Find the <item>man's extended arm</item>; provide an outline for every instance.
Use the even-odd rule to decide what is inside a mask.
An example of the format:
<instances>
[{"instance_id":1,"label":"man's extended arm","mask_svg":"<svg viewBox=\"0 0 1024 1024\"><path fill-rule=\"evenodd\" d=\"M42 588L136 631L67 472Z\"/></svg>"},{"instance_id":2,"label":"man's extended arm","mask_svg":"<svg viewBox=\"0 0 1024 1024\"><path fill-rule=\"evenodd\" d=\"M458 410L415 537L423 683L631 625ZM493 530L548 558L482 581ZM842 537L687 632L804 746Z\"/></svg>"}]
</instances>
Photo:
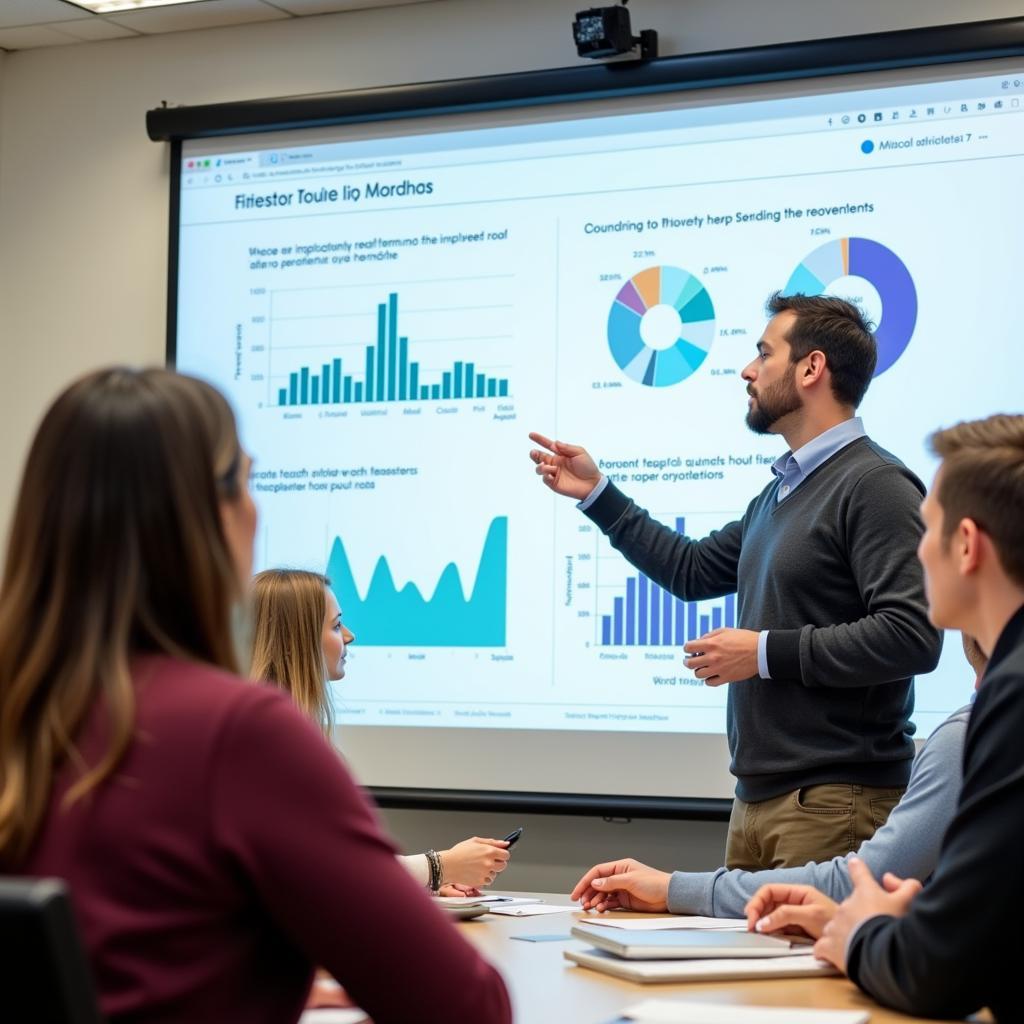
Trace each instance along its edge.
<instances>
[{"instance_id":1,"label":"man's extended arm","mask_svg":"<svg viewBox=\"0 0 1024 1024\"><path fill-rule=\"evenodd\" d=\"M658 585L684 600L699 600L733 593L737 586L737 569L742 543L742 523L736 521L700 540L695 541L654 520L610 482L584 513L608 536L613 547L620 551L629 561Z\"/></svg>"}]
</instances>

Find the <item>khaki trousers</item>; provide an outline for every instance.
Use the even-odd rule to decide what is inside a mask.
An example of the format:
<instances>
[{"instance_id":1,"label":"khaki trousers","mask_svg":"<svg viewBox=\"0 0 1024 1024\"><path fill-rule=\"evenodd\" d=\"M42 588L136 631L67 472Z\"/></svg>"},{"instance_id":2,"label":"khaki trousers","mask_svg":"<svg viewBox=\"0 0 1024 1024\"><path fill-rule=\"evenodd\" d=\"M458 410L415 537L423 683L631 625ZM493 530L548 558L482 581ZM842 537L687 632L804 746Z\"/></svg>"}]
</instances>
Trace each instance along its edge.
<instances>
[{"instance_id":1,"label":"khaki trousers","mask_svg":"<svg viewBox=\"0 0 1024 1024\"><path fill-rule=\"evenodd\" d=\"M823 784L806 787L765 801L750 803L735 798L729 824L725 866L750 871L773 868L802 866L810 861L821 862L853 852L882 825L904 792L903 788L881 788L850 784Z\"/></svg>"}]
</instances>

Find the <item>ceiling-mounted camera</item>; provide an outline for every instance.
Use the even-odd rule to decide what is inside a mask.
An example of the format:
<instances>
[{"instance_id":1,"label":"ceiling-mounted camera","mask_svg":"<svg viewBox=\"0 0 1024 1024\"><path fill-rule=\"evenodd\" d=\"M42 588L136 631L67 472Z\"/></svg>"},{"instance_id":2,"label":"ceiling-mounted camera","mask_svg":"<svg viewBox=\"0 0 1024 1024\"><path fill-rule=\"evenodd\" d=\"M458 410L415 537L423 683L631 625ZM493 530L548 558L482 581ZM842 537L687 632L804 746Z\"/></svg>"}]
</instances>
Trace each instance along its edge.
<instances>
[{"instance_id":1,"label":"ceiling-mounted camera","mask_svg":"<svg viewBox=\"0 0 1024 1024\"><path fill-rule=\"evenodd\" d=\"M646 60L657 57L657 32L653 30L642 30L639 36L633 36L629 11L626 7L627 0L622 0L621 5L589 8L576 13L573 25L573 33L578 55L582 57L601 59L629 53L639 47L641 59Z\"/></svg>"}]
</instances>

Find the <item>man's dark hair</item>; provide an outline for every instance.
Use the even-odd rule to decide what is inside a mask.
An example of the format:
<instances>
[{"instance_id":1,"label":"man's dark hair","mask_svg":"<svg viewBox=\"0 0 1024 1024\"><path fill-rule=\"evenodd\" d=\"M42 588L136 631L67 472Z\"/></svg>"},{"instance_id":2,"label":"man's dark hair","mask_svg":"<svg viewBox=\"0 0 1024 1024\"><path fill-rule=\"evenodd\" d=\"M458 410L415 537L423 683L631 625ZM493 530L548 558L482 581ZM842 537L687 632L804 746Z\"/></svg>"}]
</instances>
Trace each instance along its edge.
<instances>
[{"instance_id":1,"label":"man's dark hair","mask_svg":"<svg viewBox=\"0 0 1024 1024\"><path fill-rule=\"evenodd\" d=\"M877 360L877 347L871 324L857 306L845 300L830 296L809 296L799 293L786 296L777 291L767 301L767 311L773 316L786 311L793 311L797 318L785 336L792 350L790 357L794 363L816 350L823 352L830 372L832 392L838 402L857 408L870 384Z\"/></svg>"},{"instance_id":2,"label":"man's dark hair","mask_svg":"<svg viewBox=\"0 0 1024 1024\"><path fill-rule=\"evenodd\" d=\"M931 448L942 460L935 494L943 512L943 536L948 544L962 519L970 519L990 537L1004 571L1019 586L1024 586L1024 516L1020 513L1024 505L1024 415L997 414L981 420L963 422L933 434L930 439Z\"/></svg>"}]
</instances>

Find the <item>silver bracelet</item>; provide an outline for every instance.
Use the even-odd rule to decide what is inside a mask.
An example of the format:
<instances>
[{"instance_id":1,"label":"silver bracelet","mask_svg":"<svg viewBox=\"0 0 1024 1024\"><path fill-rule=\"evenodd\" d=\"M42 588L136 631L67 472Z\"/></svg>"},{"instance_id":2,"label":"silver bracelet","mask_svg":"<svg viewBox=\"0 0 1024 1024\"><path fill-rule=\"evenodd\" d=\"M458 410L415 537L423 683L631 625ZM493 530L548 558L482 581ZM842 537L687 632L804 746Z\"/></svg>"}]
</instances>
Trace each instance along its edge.
<instances>
[{"instance_id":1,"label":"silver bracelet","mask_svg":"<svg viewBox=\"0 0 1024 1024\"><path fill-rule=\"evenodd\" d=\"M439 854L434 849L429 849L425 854L429 868L429 880L428 887L432 892L436 893L440 890L442 883L442 867Z\"/></svg>"}]
</instances>

